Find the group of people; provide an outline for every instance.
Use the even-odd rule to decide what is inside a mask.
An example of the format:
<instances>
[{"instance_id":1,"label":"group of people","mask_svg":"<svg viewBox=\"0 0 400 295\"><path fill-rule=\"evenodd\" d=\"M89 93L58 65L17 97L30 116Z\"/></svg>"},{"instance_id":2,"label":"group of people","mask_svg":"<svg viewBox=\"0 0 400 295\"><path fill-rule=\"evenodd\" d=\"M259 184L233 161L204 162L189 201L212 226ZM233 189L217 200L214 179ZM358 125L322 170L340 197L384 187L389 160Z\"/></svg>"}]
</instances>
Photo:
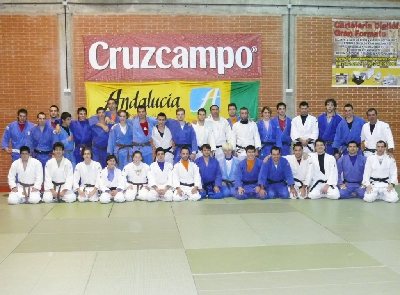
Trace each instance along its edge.
<instances>
[{"instance_id":1,"label":"group of people","mask_svg":"<svg viewBox=\"0 0 400 295\"><path fill-rule=\"evenodd\" d=\"M317 118L309 114L309 104L304 101L299 104L299 115L292 119L286 116L286 105L282 102L277 104L277 116L273 117L271 108L263 106L260 118L257 122L250 120L248 108L240 108L238 116L236 104L228 104L229 119L222 118L218 104L210 106L210 116L204 108L198 109L196 122L185 122L185 109L177 108L175 120L160 112L155 119L146 115L146 106L138 106L136 115L130 117L126 110L117 110L116 100L108 99L107 108L99 107L95 116L87 118L87 109L82 107L77 110L78 119L73 121L70 113L64 111L59 118L59 108L54 105L50 107L50 119L43 112L37 113L37 125L27 121L27 110L19 109L17 121L8 124L3 137L2 148L11 154L13 162L9 171L8 180L11 191L8 200L10 204L63 201L67 202L80 201L120 202L138 200L154 201L158 200L169 201L198 200L202 198L221 198L232 196L239 199L256 198L329 198L333 199L357 197L369 202L380 199L390 202L399 201L394 187L397 183L397 167L393 156L394 142L390 125L377 119L377 110L372 108L367 111L368 122L354 115L352 104L345 104L343 117L336 113L337 103L333 98L325 101L326 111Z\"/></svg>"}]
</instances>

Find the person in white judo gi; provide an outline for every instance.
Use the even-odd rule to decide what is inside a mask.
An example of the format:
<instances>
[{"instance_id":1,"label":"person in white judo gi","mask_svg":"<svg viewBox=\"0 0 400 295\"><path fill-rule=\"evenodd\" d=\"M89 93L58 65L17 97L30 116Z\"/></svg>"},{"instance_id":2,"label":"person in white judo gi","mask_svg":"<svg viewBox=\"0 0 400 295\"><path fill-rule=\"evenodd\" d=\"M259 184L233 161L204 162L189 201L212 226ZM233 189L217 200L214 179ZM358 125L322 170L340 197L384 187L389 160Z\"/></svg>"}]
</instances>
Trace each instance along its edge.
<instances>
[{"instance_id":1,"label":"person in white judo gi","mask_svg":"<svg viewBox=\"0 0 400 295\"><path fill-rule=\"evenodd\" d=\"M315 142L315 148L316 152L309 154L312 164L312 173L310 185L310 190L308 196L311 199L325 198L334 199L339 199L340 195L337 185L338 181L338 173L335 156L330 155L325 152L325 144L323 140L317 139Z\"/></svg>"},{"instance_id":2,"label":"person in white judo gi","mask_svg":"<svg viewBox=\"0 0 400 295\"><path fill-rule=\"evenodd\" d=\"M249 120L249 112L247 108L243 107L240 110L240 121L233 124L230 143L231 143L236 153L239 160L244 160L247 156L246 151L246 147L251 145L256 148L256 157L258 154L258 152L261 148L261 143L260 136L258 130L257 124L254 122Z\"/></svg>"},{"instance_id":3,"label":"person in white judo gi","mask_svg":"<svg viewBox=\"0 0 400 295\"><path fill-rule=\"evenodd\" d=\"M200 108L197 112L197 122L194 124L192 124L194 130L196 134L198 149L196 156L196 159L201 158L199 157L203 156L201 148L204 144L210 144L212 153L215 153L216 147L215 141L213 133L213 130L210 122L206 122L205 120L206 116L206 111L204 108Z\"/></svg>"},{"instance_id":4,"label":"person in white judo gi","mask_svg":"<svg viewBox=\"0 0 400 295\"><path fill-rule=\"evenodd\" d=\"M294 194L291 193L290 196L293 199L299 198L300 199L304 199L308 197L308 187L311 181L312 165L311 159L308 155L304 153L303 149L303 145L299 142L294 144L293 149L293 154L291 155L284 156L288 161L290 165L295 183L294 186L296 193Z\"/></svg>"},{"instance_id":5,"label":"person in white judo gi","mask_svg":"<svg viewBox=\"0 0 400 295\"><path fill-rule=\"evenodd\" d=\"M222 149L222 145L230 141L231 134L231 128L228 122L225 118L221 117L219 113L219 105L212 105L210 108L211 115L206 120L207 123L210 123L212 129L213 137L215 141L215 150L214 155L217 160L220 160L224 158L224 154Z\"/></svg>"},{"instance_id":6,"label":"person in white judo gi","mask_svg":"<svg viewBox=\"0 0 400 295\"><path fill-rule=\"evenodd\" d=\"M201 197L198 191L202 188L201 179L198 166L193 162L189 161L189 152L190 152L188 147L182 147L180 155L181 160L174 165L172 178L173 182L173 186L175 189L173 197L173 201L182 201L186 200L195 201L199 200Z\"/></svg>"},{"instance_id":7,"label":"person in white judo gi","mask_svg":"<svg viewBox=\"0 0 400 295\"><path fill-rule=\"evenodd\" d=\"M366 113L368 118L368 122L363 125L361 132L361 140L364 146L364 156L367 157L376 153L376 146L377 142L381 140L387 143L387 148L386 152L393 158L394 141L392 132L390 126L386 123L377 119L377 110L374 108L370 108Z\"/></svg>"},{"instance_id":8,"label":"person in white judo gi","mask_svg":"<svg viewBox=\"0 0 400 295\"><path fill-rule=\"evenodd\" d=\"M62 201L69 203L76 201L76 195L72 192L73 186L73 167L71 161L64 157L64 145L60 142L56 142L53 146L53 158L47 161L45 168L45 175L44 186L43 201L47 203L55 201L59 202Z\"/></svg>"},{"instance_id":9,"label":"person in white judo gi","mask_svg":"<svg viewBox=\"0 0 400 295\"><path fill-rule=\"evenodd\" d=\"M142 152L136 150L133 154L133 161L125 166L122 172L124 179L125 177L126 185L125 197L126 201L132 201L136 199L146 201L150 201L155 199L149 199L149 193L148 180L147 176L150 169L149 167L150 166L143 162Z\"/></svg>"},{"instance_id":10,"label":"person in white judo gi","mask_svg":"<svg viewBox=\"0 0 400 295\"><path fill-rule=\"evenodd\" d=\"M387 148L387 143L381 140L377 142L376 149L376 154L368 157L365 166L363 178L363 184L366 188L364 196L364 201L368 202L372 202L380 199L391 203L399 201L398 194L394 187L398 184L397 175L397 166L395 160L387 154L385 152Z\"/></svg>"},{"instance_id":11,"label":"person in white judo gi","mask_svg":"<svg viewBox=\"0 0 400 295\"><path fill-rule=\"evenodd\" d=\"M117 163L117 159L115 155L108 155L106 159L107 166L100 172L98 178L97 182L102 193L101 194L99 199L100 203L109 203L112 201L119 203L121 203L125 201L124 191L126 186L126 182L122 174L122 171L116 167Z\"/></svg>"},{"instance_id":12,"label":"person in white judo gi","mask_svg":"<svg viewBox=\"0 0 400 295\"><path fill-rule=\"evenodd\" d=\"M317 118L309 114L309 105L307 101L302 101L299 105L300 113L301 114L292 119L291 126L291 138L293 142L300 142L304 148L304 152L309 153L314 152L314 148L313 144L318 137L319 131Z\"/></svg>"},{"instance_id":13,"label":"person in white judo gi","mask_svg":"<svg viewBox=\"0 0 400 295\"><path fill-rule=\"evenodd\" d=\"M77 164L74 171L74 180L73 189L77 196L79 202L87 202L85 201L95 202L99 200L98 191L99 189L98 178L102 168L100 163L92 160L92 150L88 147L84 147L81 152L84 161Z\"/></svg>"},{"instance_id":14,"label":"person in white judo gi","mask_svg":"<svg viewBox=\"0 0 400 295\"><path fill-rule=\"evenodd\" d=\"M152 130L152 134L153 148L156 149L162 147L165 153L165 161L170 163L173 165L174 160L173 147L174 144L172 139L172 135L170 129L166 125L167 117L165 113L161 112L157 116L157 125L154 126Z\"/></svg>"},{"instance_id":15,"label":"person in white judo gi","mask_svg":"<svg viewBox=\"0 0 400 295\"><path fill-rule=\"evenodd\" d=\"M11 190L8 197L8 204L13 205L24 203L38 204L41 200L40 192L43 181L43 169L40 161L30 156L30 150L28 146L21 146L19 152L20 158L14 161L11 166L8 175L8 183Z\"/></svg>"},{"instance_id":16,"label":"person in white judo gi","mask_svg":"<svg viewBox=\"0 0 400 295\"><path fill-rule=\"evenodd\" d=\"M172 179L172 175L173 165L169 162L165 162L165 152L163 148L160 147L156 149L156 161L150 164L150 169L148 173L148 187L150 188L148 201L156 201L158 200L163 201L173 201Z\"/></svg>"}]
</instances>

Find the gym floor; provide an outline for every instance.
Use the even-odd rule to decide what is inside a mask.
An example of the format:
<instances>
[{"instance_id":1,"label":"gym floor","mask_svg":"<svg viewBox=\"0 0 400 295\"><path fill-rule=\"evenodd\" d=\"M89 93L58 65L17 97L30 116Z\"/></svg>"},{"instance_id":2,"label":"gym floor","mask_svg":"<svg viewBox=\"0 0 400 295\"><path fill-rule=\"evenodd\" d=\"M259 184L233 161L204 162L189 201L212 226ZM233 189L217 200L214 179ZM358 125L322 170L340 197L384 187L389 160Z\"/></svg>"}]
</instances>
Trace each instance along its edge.
<instances>
[{"instance_id":1,"label":"gym floor","mask_svg":"<svg viewBox=\"0 0 400 295\"><path fill-rule=\"evenodd\" d=\"M0 294L148 294L201 295L240 294L294 294L298 295L351 294L400 294L400 204L389 204L381 201L369 204L359 200L273 200L263 201L255 200L239 201L232 198L221 200L205 200L197 202L167 203L149 203L137 201L132 203L102 205L98 203L48 204L8 206L6 198L7 193L0 197Z\"/></svg>"}]
</instances>

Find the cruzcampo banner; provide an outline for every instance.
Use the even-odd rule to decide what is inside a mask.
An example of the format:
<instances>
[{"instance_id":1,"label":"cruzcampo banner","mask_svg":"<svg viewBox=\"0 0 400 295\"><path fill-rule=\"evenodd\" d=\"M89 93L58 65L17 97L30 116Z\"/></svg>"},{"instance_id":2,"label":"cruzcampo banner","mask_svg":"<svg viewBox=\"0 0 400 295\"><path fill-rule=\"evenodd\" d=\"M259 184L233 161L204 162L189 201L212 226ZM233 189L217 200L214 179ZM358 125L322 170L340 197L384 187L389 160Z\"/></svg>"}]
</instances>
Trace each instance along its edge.
<instances>
[{"instance_id":1,"label":"cruzcampo banner","mask_svg":"<svg viewBox=\"0 0 400 295\"><path fill-rule=\"evenodd\" d=\"M124 109L128 111L130 115L136 114L136 108L140 105L145 105L149 116L156 116L160 112L165 112L168 118L176 118L175 110L179 107L186 109L186 121L196 120L197 114L197 110L204 107L209 115L209 109L211 105L215 104L220 106L220 114L225 117L228 117L227 108L229 103L234 102L239 108L244 106L248 108L252 119L257 117L259 90L259 81L243 82L219 81L207 82L168 81L167 82L124 83L85 82L88 113L94 115L97 108L101 106L105 107L108 99L112 98L117 101L118 109Z\"/></svg>"},{"instance_id":2,"label":"cruzcampo banner","mask_svg":"<svg viewBox=\"0 0 400 295\"><path fill-rule=\"evenodd\" d=\"M400 21L396 20L333 20L332 26L333 42L332 86L339 87L400 87L400 60L399 56L400 42L400 36L399 31L400 25Z\"/></svg>"}]
</instances>

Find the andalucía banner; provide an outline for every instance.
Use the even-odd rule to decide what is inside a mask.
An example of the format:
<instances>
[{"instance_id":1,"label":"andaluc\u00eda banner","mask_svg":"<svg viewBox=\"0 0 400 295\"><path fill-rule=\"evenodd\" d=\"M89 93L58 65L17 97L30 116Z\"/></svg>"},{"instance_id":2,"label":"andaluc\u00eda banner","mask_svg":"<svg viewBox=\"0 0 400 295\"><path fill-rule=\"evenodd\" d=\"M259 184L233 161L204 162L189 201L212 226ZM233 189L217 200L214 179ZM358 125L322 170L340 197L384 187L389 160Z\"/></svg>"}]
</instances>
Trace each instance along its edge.
<instances>
[{"instance_id":1,"label":"andaluc\u00eda banner","mask_svg":"<svg viewBox=\"0 0 400 295\"><path fill-rule=\"evenodd\" d=\"M400 59L399 55L400 41L399 29L400 27L400 21L390 20L334 20L332 25L333 41L332 86L341 87L400 87Z\"/></svg>"},{"instance_id":2,"label":"andaluc\u00eda banner","mask_svg":"<svg viewBox=\"0 0 400 295\"><path fill-rule=\"evenodd\" d=\"M168 82L124 83L85 82L87 105L89 115L94 115L99 106L105 107L108 99L111 98L116 99L119 110L123 109L128 111L130 115L135 115L137 106L142 105L147 106L147 115L156 117L159 112L165 112L168 118L176 118L175 110L179 107L186 109L186 120L191 121L197 119L197 110L204 107L209 115L209 109L211 105L215 104L220 106L220 114L225 117L228 117L227 107L229 103L234 102L238 108L246 106L249 110L251 118L255 119L257 117L259 90L259 81L243 82L219 81L207 82L169 81Z\"/></svg>"}]
</instances>

